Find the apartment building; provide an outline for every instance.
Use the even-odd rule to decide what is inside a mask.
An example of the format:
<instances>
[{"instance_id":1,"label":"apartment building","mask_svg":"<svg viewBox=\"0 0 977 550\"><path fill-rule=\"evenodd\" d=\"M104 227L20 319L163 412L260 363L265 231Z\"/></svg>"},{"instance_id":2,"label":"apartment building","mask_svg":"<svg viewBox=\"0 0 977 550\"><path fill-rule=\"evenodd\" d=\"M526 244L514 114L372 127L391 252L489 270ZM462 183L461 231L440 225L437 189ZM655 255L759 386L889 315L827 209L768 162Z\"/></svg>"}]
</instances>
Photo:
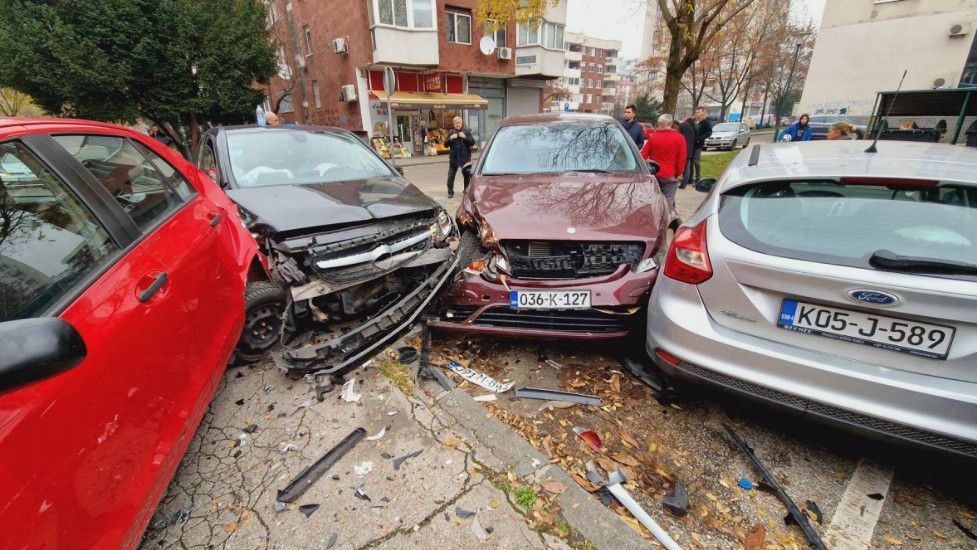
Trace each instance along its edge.
<instances>
[{"instance_id":1,"label":"apartment building","mask_svg":"<svg viewBox=\"0 0 977 550\"><path fill-rule=\"evenodd\" d=\"M564 37L565 45L561 78L553 83L553 87L548 90L549 103L548 110L611 114L615 113L615 100L618 92L617 88L620 41L600 39L580 33L567 32ZM569 93L569 97L558 97L557 92L562 89Z\"/></svg>"},{"instance_id":2,"label":"apartment building","mask_svg":"<svg viewBox=\"0 0 977 550\"><path fill-rule=\"evenodd\" d=\"M825 9L800 105L800 111L815 114L840 114L856 117L869 116L872 111L877 92L895 89L904 70L908 71L903 90L967 87L977 86L977 2L956 0L828 0Z\"/></svg>"},{"instance_id":3,"label":"apartment building","mask_svg":"<svg viewBox=\"0 0 977 550\"><path fill-rule=\"evenodd\" d=\"M485 141L505 116L541 111L544 88L549 80L563 74L546 63L547 56L562 55L562 35L566 12L565 2L547 9L543 21L524 27L513 22L495 31L475 19L476 0L265 0L268 30L277 47L278 71L267 87L267 106L291 122L338 126L371 138L389 135L383 75L386 66L395 69L396 88L392 96L394 135L413 154L425 153L425 143L436 143L455 115L462 116L479 141ZM550 37L558 32L561 41L557 49ZM536 56L536 62L529 63L528 56Z\"/></svg>"}]
</instances>

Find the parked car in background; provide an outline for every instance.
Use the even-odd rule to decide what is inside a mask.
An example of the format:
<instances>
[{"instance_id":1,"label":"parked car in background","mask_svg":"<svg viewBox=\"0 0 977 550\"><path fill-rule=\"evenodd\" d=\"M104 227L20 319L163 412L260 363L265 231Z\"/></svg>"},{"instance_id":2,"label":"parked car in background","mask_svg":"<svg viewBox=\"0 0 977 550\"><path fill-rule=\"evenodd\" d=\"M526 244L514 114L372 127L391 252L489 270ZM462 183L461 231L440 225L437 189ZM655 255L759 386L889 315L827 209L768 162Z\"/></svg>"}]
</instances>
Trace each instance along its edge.
<instances>
[{"instance_id":1,"label":"parked car in background","mask_svg":"<svg viewBox=\"0 0 977 550\"><path fill-rule=\"evenodd\" d=\"M711 188L699 211L677 231L648 309L648 353L667 373L707 383L833 422L977 458L977 242L977 150L947 145L883 141L875 154L847 141L768 145L737 155L718 182L703 179L698 188Z\"/></svg>"},{"instance_id":2,"label":"parked car in background","mask_svg":"<svg viewBox=\"0 0 977 550\"><path fill-rule=\"evenodd\" d=\"M0 379L0 530L9 548L135 548L203 415L237 343L244 320L244 292L248 277L266 277L254 240L236 219L235 207L215 184L191 165L146 135L102 123L51 119L0 119Z\"/></svg>"},{"instance_id":3,"label":"parked car in background","mask_svg":"<svg viewBox=\"0 0 977 550\"><path fill-rule=\"evenodd\" d=\"M202 138L197 165L220 185L237 205L243 224L253 233L268 261L273 278L248 296L246 325L240 352L247 359L259 357L278 344L284 329L296 336L282 355L285 368L294 371L337 371L358 363L410 325L450 277L456 260L457 231L453 220L441 206L412 185L353 133L341 129L310 126L242 126L213 128Z\"/></svg>"},{"instance_id":4,"label":"parked car in background","mask_svg":"<svg viewBox=\"0 0 977 550\"><path fill-rule=\"evenodd\" d=\"M827 133L831 126L840 122L845 122L852 125L855 129L855 134L857 139L863 139L867 131L867 125L853 122L843 117L834 115L816 115L810 117L809 123L812 133L812 140L822 140L827 139Z\"/></svg>"},{"instance_id":5,"label":"parked car in background","mask_svg":"<svg viewBox=\"0 0 977 550\"><path fill-rule=\"evenodd\" d=\"M737 122L726 122L714 125L711 136L705 139L705 149L709 149L714 148L719 149L732 150L738 147L746 147L750 142L751 136L750 129L747 123Z\"/></svg>"},{"instance_id":6,"label":"parked car in background","mask_svg":"<svg viewBox=\"0 0 977 550\"><path fill-rule=\"evenodd\" d=\"M653 173L619 123L606 116L563 113L509 118L503 121L478 162L457 216L463 231L459 248L462 270L446 294L439 318L429 324L436 329L466 333L553 338L606 339L627 336L640 316L658 272L670 226L679 224L659 189Z\"/></svg>"}]
</instances>

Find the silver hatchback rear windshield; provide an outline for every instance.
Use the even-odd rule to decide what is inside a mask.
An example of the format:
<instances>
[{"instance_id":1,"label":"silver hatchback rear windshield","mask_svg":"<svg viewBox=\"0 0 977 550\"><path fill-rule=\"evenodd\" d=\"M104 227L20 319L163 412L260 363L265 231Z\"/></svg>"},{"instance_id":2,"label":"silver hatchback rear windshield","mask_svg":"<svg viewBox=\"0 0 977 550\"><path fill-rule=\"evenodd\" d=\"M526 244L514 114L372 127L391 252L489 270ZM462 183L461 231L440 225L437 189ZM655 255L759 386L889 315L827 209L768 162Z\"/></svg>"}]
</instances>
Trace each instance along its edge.
<instances>
[{"instance_id":1,"label":"silver hatchback rear windshield","mask_svg":"<svg viewBox=\"0 0 977 550\"><path fill-rule=\"evenodd\" d=\"M977 280L977 188L925 180L853 178L837 181L783 181L759 183L734 189L722 196L719 211L720 228L724 236L743 247L765 254L837 265L921 273L929 275Z\"/></svg>"}]
</instances>

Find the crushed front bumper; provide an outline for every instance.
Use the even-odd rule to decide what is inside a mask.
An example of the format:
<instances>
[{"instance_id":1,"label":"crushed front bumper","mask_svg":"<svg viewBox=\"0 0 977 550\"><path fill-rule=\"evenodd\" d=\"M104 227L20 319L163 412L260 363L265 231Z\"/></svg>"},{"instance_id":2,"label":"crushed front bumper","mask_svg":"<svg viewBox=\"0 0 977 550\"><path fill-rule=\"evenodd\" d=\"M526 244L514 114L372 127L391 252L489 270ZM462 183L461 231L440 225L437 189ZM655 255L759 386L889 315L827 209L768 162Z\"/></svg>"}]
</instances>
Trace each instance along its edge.
<instances>
[{"instance_id":1,"label":"crushed front bumper","mask_svg":"<svg viewBox=\"0 0 977 550\"><path fill-rule=\"evenodd\" d=\"M412 325L421 313L437 295L456 269L458 261L457 251L452 251L449 259L438 266L425 280L409 293L393 304L364 322L355 329L340 335L323 340L317 340L295 348L288 348L274 358L279 367L288 371L334 373L358 364L395 339Z\"/></svg>"},{"instance_id":2,"label":"crushed front bumper","mask_svg":"<svg viewBox=\"0 0 977 550\"><path fill-rule=\"evenodd\" d=\"M585 340L606 340L627 337L643 320L642 313L659 270L655 269L642 273L634 273L628 266L622 266L611 275L597 278L562 280L507 280L507 285L486 280L479 273L466 269L459 274L461 279L447 293L437 319L428 323L431 328L447 332L493 336ZM591 290L591 308L582 310L523 310L510 308L510 293L514 290Z\"/></svg>"}]
</instances>

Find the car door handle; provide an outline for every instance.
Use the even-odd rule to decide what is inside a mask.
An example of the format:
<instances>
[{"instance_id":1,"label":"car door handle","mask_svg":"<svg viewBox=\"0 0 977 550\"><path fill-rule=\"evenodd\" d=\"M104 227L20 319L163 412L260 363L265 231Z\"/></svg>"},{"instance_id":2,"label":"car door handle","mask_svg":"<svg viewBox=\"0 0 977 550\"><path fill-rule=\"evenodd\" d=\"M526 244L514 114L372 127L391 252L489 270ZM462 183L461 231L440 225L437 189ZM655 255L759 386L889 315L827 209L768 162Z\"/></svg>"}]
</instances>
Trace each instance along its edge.
<instances>
[{"instance_id":1,"label":"car door handle","mask_svg":"<svg viewBox=\"0 0 977 550\"><path fill-rule=\"evenodd\" d=\"M146 302L161 289L168 281L168 273L162 272L155 276L155 278L151 284L145 289L140 292L137 297L140 302Z\"/></svg>"},{"instance_id":2,"label":"car door handle","mask_svg":"<svg viewBox=\"0 0 977 550\"><path fill-rule=\"evenodd\" d=\"M210 227L215 227L218 225L222 218L221 214L216 212L208 215L208 223Z\"/></svg>"}]
</instances>

